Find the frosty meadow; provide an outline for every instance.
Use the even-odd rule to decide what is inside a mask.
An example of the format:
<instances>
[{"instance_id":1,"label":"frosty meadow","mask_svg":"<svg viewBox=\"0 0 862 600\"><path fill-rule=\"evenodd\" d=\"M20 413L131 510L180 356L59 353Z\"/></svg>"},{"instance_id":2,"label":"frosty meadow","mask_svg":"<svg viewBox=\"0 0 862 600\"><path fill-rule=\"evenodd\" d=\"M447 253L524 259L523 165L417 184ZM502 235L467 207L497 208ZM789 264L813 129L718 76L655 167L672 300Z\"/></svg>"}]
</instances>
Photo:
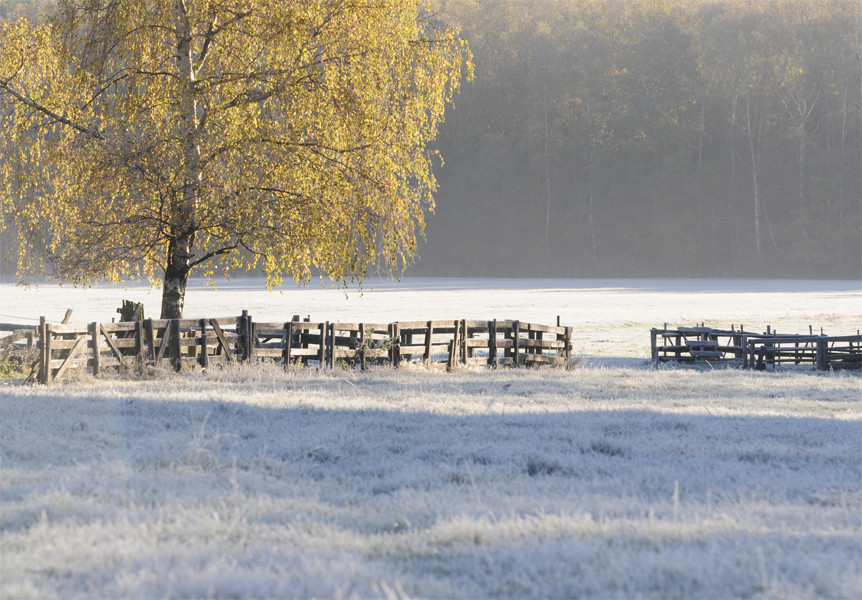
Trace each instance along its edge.
<instances>
[{"instance_id":1,"label":"frosty meadow","mask_svg":"<svg viewBox=\"0 0 862 600\"><path fill-rule=\"evenodd\" d=\"M330 320L385 320L447 318L514 318L550 323L557 316L574 328L574 353L581 356L583 368L442 373L413 369L348 372L284 371L265 365L139 381L110 379L49 387L0 386L0 597L81 597L859 597L862 593L862 383L858 373L816 373L809 368L760 373L702 368L649 368L649 327L667 323L774 328L787 333L822 327L830 334L853 333L862 326L862 291L858 282L618 281L408 279L405 283L376 282L362 294L310 287L268 294L253 281L189 290L187 316L228 316L246 309L262 320L300 314ZM1 320L29 324L41 314L59 319L71 307L74 321L109 320L122 298L156 303L147 288L20 288L4 285L0 291Z\"/></svg>"}]
</instances>

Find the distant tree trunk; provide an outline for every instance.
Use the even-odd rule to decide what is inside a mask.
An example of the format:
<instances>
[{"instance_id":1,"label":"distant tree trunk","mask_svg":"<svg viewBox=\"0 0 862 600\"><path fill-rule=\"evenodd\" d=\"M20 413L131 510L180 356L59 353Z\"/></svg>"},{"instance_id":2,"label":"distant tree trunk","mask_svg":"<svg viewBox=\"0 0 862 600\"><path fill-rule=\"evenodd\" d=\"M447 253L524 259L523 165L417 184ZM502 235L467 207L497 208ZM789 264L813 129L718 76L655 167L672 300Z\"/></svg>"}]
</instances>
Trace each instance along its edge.
<instances>
[{"instance_id":1,"label":"distant tree trunk","mask_svg":"<svg viewBox=\"0 0 862 600\"><path fill-rule=\"evenodd\" d=\"M860 65L860 69L862 69L862 11L857 11L857 16L856 41L857 55ZM857 264L860 270L860 276L862 276L862 252L856 256L860 259ZM862 77L860 77L860 97L862 97ZM859 201L860 203L860 210L862 210L862 193L860 193ZM862 167L862 160L860 160L860 167Z\"/></svg>"},{"instance_id":2,"label":"distant tree trunk","mask_svg":"<svg viewBox=\"0 0 862 600\"><path fill-rule=\"evenodd\" d=\"M588 142L588 191L589 195L588 210L588 221L590 232L591 252L593 267L597 268L598 264L597 257L597 248L595 218L595 194L594 171L594 153L593 132L591 110L591 105L588 99L586 108L587 112Z\"/></svg>"},{"instance_id":3,"label":"distant tree trunk","mask_svg":"<svg viewBox=\"0 0 862 600\"><path fill-rule=\"evenodd\" d=\"M798 192L799 214L801 225L801 233L804 247L806 248L806 256L810 257L810 252L808 252L808 238L805 224L806 220L806 203L805 180L805 145L806 141L805 130L805 122L803 121L800 125L798 153Z\"/></svg>"},{"instance_id":4,"label":"distant tree trunk","mask_svg":"<svg viewBox=\"0 0 862 600\"><path fill-rule=\"evenodd\" d=\"M543 117L544 133L544 175L546 196L545 229L546 256L550 259L550 252L551 248L550 237L551 205L551 191L550 180L549 157L549 118L548 95L547 82L544 85L544 113Z\"/></svg>"},{"instance_id":5,"label":"distant tree trunk","mask_svg":"<svg viewBox=\"0 0 862 600\"><path fill-rule=\"evenodd\" d=\"M752 128L752 123L750 105L750 92L746 92L746 120L748 139L751 158L753 189L755 244L756 256L759 260L761 256L760 210L759 191L757 173L757 161Z\"/></svg>"},{"instance_id":6,"label":"distant tree trunk","mask_svg":"<svg viewBox=\"0 0 862 600\"><path fill-rule=\"evenodd\" d=\"M730 222L734 232L736 240L735 248L740 247L740 239L739 228L736 216L736 170L735 133L737 120L737 112L738 92L734 90L731 106L730 137L729 141L730 163L730 169L728 187L728 211ZM734 251L734 259L739 258Z\"/></svg>"}]
</instances>

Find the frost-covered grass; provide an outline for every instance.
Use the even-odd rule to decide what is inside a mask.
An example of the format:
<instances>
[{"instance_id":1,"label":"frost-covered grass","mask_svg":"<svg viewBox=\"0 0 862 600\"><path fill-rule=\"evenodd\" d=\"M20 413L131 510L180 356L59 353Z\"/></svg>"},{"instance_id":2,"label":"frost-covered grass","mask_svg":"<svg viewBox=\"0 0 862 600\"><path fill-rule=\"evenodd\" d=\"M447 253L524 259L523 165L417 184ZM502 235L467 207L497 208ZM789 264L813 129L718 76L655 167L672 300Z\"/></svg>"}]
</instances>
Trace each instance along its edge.
<instances>
[{"instance_id":1,"label":"frost-covered grass","mask_svg":"<svg viewBox=\"0 0 862 600\"><path fill-rule=\"evenodd\" d=\"M819 284L786 284L756 291L758 301L691 285L577 288L484 288L481 300L463 290L430 284L425 294L385 289L356 302L305 289L286 306L266 304L258 295L211 294L209 308L224 315L246 308L267 318L297 311L336 321L367 310L367 320L443 317L511 317L548 322L555 309L576 329L575 350L584 357L583 368L442 373L415 369L344 372L291 371L262 365L142 381L107 379L42 388L0 383L0 598L203 597L552 597L763 598L862 597L862 375L815 372L808 367L774 372L647 367L648 327L679 319L776 326L786 331L808 322L836 333L853 332L861 325L858 285ZM30 304L14 295L0 298L0 314L38 305L39 293L52 297L58 314L71 304L74 294L53 296L42 289ZM439 304L416 305L425 296Z\"/></svg>"},{"instance_id":2,"label":"frost-covered grass","mask_svg":"<svg viewBox=\"0 0 862 600\"><path fill-rule=\"evenodd\" d=\"M2 510L0 518L1 597L491 597L857 597L862 593L861 384L857 375L617 368L445 373L382 370L369 374L292 372L261 366L151 381L105 381L56 387L4 387L2 393Z\"/></svg>"}]
</instances>

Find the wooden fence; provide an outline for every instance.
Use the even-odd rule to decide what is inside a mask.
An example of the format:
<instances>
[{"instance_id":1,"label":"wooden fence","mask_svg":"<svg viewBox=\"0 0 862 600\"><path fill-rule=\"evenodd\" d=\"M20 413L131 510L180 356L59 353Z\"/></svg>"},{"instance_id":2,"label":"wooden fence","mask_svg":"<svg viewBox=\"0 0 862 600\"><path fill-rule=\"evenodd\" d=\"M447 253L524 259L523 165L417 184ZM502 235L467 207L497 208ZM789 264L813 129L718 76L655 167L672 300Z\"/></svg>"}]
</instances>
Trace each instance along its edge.
<instances>
[{"instance_id":1,"label":"wooden fence","mask_svg":"<svg viewBox=\"0 0 862 600\"><path fill-rule=\"evenodd\" d=\"M185 320L147 320L104 324L75 325L47 323L42 317L38 330L40 355L39 382L50 383L75 373L101 374L105 369L129 370L151 366L167 366L176 370L258 360L273 360L286 365L308 365L320 368L366 368L370 365L389 365L397 367L410 362L454 368L460 365L512 366L563 365L571 358L571 327L541 325L516 321L483 321L465 320L382 323L314 323L295 319L284 322L256 322L245 312L236 318Z\"/></svg>"},{"instance_id":2,"label":"wooden fence","mask_svg":"<svg viewBox=\"0 0 862 600\"><path fill-rule=\"evenodd\" d=\"M779 335L768 328L766 333L745 332L743 328L726 330L720 330L702 326L670 328L665 325L664 329L652 328L651 333L651 355L655 367L661 362L695 362L702 361L711 363L736 362L747 368L765 369L768 365L773 368L780 365L813 365L816 369L825 370L846 368L855 369L862 368L862 335L834 336L809 334L805 335Z\"/></svg>"},{"instance_id":3,"label":"wooden fence","mask_svg":"<svg viewBox=\"0 0 862 600\"><path fill-rule=\"evenodd\" d=\"M35 343L36 335L36 328L33 326L29 326L17 324L10 324L0 323L0 350L19 342L25 342L28 348L32 348Z\"/></svg>"}]
</instances>

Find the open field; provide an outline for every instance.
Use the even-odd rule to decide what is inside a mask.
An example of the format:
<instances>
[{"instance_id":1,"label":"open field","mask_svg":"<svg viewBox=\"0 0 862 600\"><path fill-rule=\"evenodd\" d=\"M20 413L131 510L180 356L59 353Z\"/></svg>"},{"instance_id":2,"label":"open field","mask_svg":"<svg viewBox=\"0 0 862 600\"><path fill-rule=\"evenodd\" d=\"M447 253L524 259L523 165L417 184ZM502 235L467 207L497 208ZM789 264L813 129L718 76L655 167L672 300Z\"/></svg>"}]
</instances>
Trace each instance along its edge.
<instances>
[{"instance_id":1,"label":"open field","mask_svg":"<svg viewBox=\"0 0 862 600\"><path fill-rule=\"evenodd\" d=\"M859 373L817 373L809 368L762 372L689 368L648 369L649 327L663 323L770 326L789 332L823 326L829 334L854 333L862 324L859 282L766 282L744 288L744 282L522 283L491 282L471 292L451 281L425 280L403 289L387 283L359 298L333 290L305 289L270 295L245 288L191 292L186 311L189 316L231 315L245 308L262 320L300 312L324 319L509 318L550 322L558 315L576 330L575 351L585 358L580 369L431 372L416 368L359 372L291 371L265 365L139 381L106 379L44 388L0 383L0 597L346 597L631 597L856 598L862 596L862 380ZM23 290L1 286L0 321L28 312L58 316L72 306L79 321L105 319L123 298L144 294L148 312L157 310L157 301L140 290Z\"/></svg>"},{"instance_id":2,"label":"open field","mask_svg":"<svg viewBox=\"0 0 862 600\"><path fill-rule=\"evenodd\" d=\"M852 334L862 327L862 285L859 281L737 280L639 280L497 279L419 278L400 283L389 280L370 280L362 292L325 288L316 283L267 292L261 280L220 281L215 289L200 282L190 283L184 315L188 318L237 316L246 308L256 321L284 321L297 314L317 320L379 322L438 319L512 319L554 325L556 317L575 328L574 352L587 358L649 358L649 328L664 324L689 325L705 321L707 325L728 328L731 324L762 333L768 324L781 333L807 333L810 325L831 335ZM47 284L29 289L0 283L0 321L37 325L40 314L59 322L67 308L73 308L72 322L110 321L123 298L144 303L147 317L159 317L160 292L145 286L99 286L87 289Z\"/></svg>"}]
</instances>

